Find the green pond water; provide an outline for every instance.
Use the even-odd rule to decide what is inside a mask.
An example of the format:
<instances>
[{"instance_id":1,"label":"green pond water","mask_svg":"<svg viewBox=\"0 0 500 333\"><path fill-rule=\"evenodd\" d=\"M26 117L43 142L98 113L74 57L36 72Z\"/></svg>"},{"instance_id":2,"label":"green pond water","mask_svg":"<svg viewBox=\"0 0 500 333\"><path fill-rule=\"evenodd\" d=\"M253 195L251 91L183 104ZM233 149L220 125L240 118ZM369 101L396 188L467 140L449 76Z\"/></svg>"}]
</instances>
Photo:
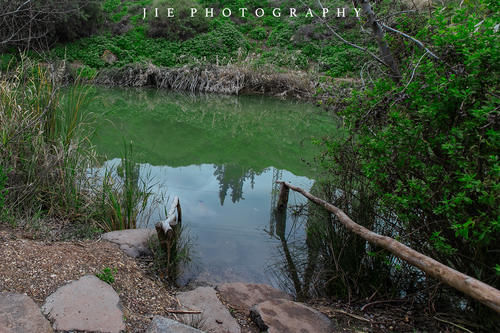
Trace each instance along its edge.
<instances>
[{"instance_id":1,"label":"green pond water","mask_svg":"<svg viewBox=\"0 0 500 333\"><path fill-rule=\"evenodd\" d=\"M338 130L334 119L319 108L309 104L258 96L191 95L148 89L122 89L94 87L88 109L99 116L93 141L99 153L104 154L108 159L104 167L119 163L124 141L133 142L134 153L140 163L140 175L147 178L158 192L165 192L169 197L179 196L183 212L183 224L187 226L193 243L193 262L180 278L180 283L239 281L276 284L272 267L279 258L282 243L276 235L272 211L277 199L276 180L281 179L309 189L317 176L314 168L308 164L319 154L319 147L311 142L326 135L335 135ZM294 237L304 233L299 226L286 226L287 235ZM162 217L162 208L152 214L147 227L152 227ZM304 202L303 198L291 193L290 204Z\"/></svg>"}]
</instances>

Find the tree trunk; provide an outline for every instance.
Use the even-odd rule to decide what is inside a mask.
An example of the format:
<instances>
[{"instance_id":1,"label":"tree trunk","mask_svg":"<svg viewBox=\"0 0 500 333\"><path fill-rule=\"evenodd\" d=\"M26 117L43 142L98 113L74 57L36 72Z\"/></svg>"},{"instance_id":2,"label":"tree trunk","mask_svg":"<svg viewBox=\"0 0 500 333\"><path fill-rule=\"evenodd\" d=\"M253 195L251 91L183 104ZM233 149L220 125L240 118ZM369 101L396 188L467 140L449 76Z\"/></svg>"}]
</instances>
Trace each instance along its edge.
<instances>
[{"instance_id":1,"label":"tree trunk","mask_svg":"<svg viewBox=\"0 0 500 333\"><path fill-rule=\"evenodd\" d=\"M383 62L387 65L391 72L392 78L395 82L399 82L401 78L401 75L397 64L387 43L384 39L384 32L382 28L376 19L376 17L369 0L360 0L360 4L364 14L368 20L368 24L371 28L380 50Z\"/></svg>"}]
</instances>

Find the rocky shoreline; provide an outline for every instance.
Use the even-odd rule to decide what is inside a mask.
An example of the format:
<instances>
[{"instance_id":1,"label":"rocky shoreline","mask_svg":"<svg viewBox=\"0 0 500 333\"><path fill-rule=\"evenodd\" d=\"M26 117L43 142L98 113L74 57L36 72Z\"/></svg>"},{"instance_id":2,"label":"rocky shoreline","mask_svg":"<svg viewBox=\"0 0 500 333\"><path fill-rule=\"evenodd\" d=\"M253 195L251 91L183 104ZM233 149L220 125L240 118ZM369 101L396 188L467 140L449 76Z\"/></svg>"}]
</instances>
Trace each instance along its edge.
<instances>
[{"instance_id":1,"label":"rocky shoreline","mask_svg":"<svg viewBox=\"0 0 500 333\"><path fill-rule=\"evenodd\" d=\"M293 301L291 296L268 285L241 283L227 283L212 287L199 287L193 290L175 293L176 302L156 314L150 314L147 327L132 327L128 324L129 304L123 298L123 290L117 285L105 282L81 268L79 278L57 283L55 290L46 296L41 307L28 295L10 290L7 276L0 280L3 290L9 290L0 293L0 331L5 333L16 332L124 332L218 332L222 333L259 332L336 332L336 323L320 312L304 304ZM143 229L119 231L103 234L100 241L120 249L126 257L137 258L148 254L148 242L151 237L155 237L154 232ZM157 290L162 293L169 293L165 290ZM232 314L240 314L238 319ZM56 274L48 275L55 278ZM38 272L47 274L51 272Z\"/></svg>"}]
</instances>

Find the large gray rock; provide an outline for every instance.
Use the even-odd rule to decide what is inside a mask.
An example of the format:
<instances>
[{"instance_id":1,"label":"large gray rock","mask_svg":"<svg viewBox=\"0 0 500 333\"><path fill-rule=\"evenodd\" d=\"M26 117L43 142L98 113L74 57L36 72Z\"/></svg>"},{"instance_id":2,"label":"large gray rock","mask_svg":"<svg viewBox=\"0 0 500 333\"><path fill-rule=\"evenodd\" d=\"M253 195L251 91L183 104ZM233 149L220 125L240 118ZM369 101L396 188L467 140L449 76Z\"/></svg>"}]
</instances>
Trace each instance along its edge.
<instances>
[{"instance_id":1,"label":"large gray rock","mask_svg":"<svg viewBox=\"0 0 500 333\"><path fill-rule=\"evenodd\" d=\"M109 232L102 235L102 239L106 240L119 245L120 248L128 255L135 258L141 256L148 255L152 254L149 248L149 240L157 233L151 229L128 229L117 231Z\"/></svg>"},{"instance_id":2,"label":"large gray rock","mask_svg":"<svg viewBox=\"0 0 500 333\"><path fill-rule=\"evenodd\" d=\"M5 292L0 292L0 332L5 333L22 333L26 332L35 333L48 333L53 331L49 322L42 314L39 307L36 304L31 298L25 295Z\"/></svg>"},{"instance_id":3,"label":"large gray rock","mask_svg":"<svg viewBox=\"0 0 500 333\"><path fill-rule=\"evenodd\" d=\"M82 331L103 332L119 332L125 329L122 311L119 306L119 297L111 286L92 275L88 275L61 287L46 299L45 303L42 307L42 310L53 323L53 328L56 330L71 331L76 330Z\"/></svg>"},{"instance_id":4,"label":"large gray rock","mask_svg":"<svg viewBox=\"0 0 500 333\"><path fill-rule=\"evenodd\" d=\"M275 299L292 299L292 297L284 292L265 284L254 284L237 282L235 283L227 283L217 286L217 289L222 298L230 304L234 308L248 313L253 306L268 300Z\"/></svg>"},{"instance_id":5,"label":"large gray rock","mask_svg":"<svg viewBox=\"0 0 500 333\"><path fill-rule=\"evenodd\" d=\"M251 310L250 315L252 319L262 331L268 331L268 333L280 333L284 332L291 333L331 333L336 331L336 325L327 317L318 311L303 304L284 299L266 301L255 306Z\"/></svg>"},{"instance_id":6,"label":"large gray rock","mask_svg":"<svg viewBox=\"0 0 500 333\"><path fill-rule=\"evenodd\" d=\"M147 333L202 333L202 331L173 320L163 317L159 316L155 316L152 321L146 332Z\"/></svg>"},{"instance_id":7,"label":"large gray rock","mask_svg":"<svg viewBox=\"0 0 500 333\"><path fill-rule=\"evenodd\" d=\"M202 311L202 317L204 321L204 330L217 333L240 333L241 329L238 323L231 315L226 307L221 302L218 298L215 289L210 287L199 287L191 291L179 293L177 297L184 307L187 307L193 310L197 310Z\"/></svg>"}]
</instances>

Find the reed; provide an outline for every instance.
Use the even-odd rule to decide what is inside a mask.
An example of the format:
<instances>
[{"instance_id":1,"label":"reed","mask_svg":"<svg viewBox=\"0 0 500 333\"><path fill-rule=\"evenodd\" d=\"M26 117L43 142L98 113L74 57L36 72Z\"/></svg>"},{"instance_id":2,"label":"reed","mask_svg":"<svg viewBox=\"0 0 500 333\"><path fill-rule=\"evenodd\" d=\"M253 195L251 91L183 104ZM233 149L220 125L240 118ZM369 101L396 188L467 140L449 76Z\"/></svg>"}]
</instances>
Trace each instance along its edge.
<instances>
[{"instance_id":1,"label":"reed","mask_svg":"<svg viewBox=\"0 0 500 333\"><path fill-rule=\"evenodd\" d=\"M84 124L89 115L82 114L81 109L86 97L85 92L76 81L73 95L80 102L64 101L61 97L60 88L46 68L40 65L35 65L26 60L19 67L7 73L2 73L0 79L0 166L7 171L6 189L8 193L5 199L5 205L12 214L24 216L32 214L37 210L53 216L78 216L86 205L86 193L82 190L87 182L86 171L93 159L94 154L84 130L90 128Z\"/></svg>"},{"instance_id":2,"label":"reed","mask_svg":"<svg viewBox=\"0 0 500 333\"><path fill-rule=\"evenodd\" d=\"M21 221L37 221L37 224L56 223L55 229L60 229L64 226L85 224L94 229L98 226L105 230L136 228L138 219L157 199L152 197L152 189L139 176L138 166L134 161L131 147L125 147L121 165L118 169L106 172L103 178L95 177L92 171L98 160L96 152L89 140L93 132L95 118L83 108L89 100L89 87L83 86L78 78L71 87L62 88L54 72L47 66L32 63L24 58L20 65L8 72L0 72L0 212L10 220ZM66 89L63 94L60 89Z\"/></svg>"},{"instance_id":3,"label":"reed","mask_svg":"<svg viewBox=\"0 0 500 333\"><path fill-rule=\"evenodd\" d=\"M162 200L161 196L155 195L153 191L153 186L147 177L143 178L140 177L140 166L136 161L133 152L133 145L125 143L120 165L105 170L104 176L102 182L101 209L103 216L101 226L106 231L129 229L137 228L139 217L142 213L153 210ZM142 223L147 219L147 214L142 214Z\"/></svg>"}]
</instances>

